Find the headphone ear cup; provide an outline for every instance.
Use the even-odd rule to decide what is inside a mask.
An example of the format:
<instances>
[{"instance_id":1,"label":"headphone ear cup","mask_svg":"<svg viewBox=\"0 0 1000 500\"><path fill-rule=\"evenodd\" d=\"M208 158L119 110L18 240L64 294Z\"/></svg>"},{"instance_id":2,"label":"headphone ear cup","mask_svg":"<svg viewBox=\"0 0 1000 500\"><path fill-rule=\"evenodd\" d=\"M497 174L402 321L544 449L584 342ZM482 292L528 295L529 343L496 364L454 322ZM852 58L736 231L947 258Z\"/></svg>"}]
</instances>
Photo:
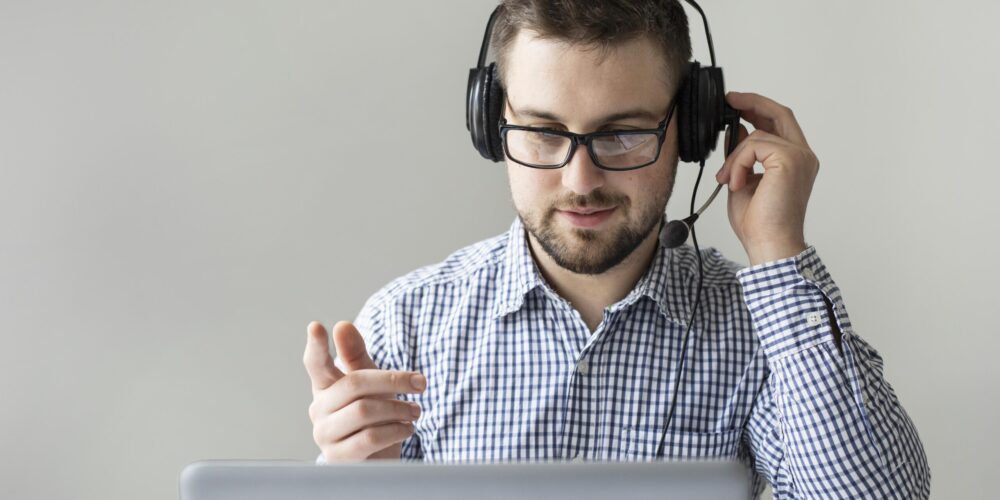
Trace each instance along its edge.
<instances>
[{"instance_id":1,"label":"headphone ear cup","mask_svg":"<svg viewBox=\"0 0 1000 500\"><path fill-rule=\"evenodd\" d=\"M681 160L687 162L700 162L707 159L716 146L719 133L725 129L726 123L725 117L726 109L722 69L714 66L701 67L696 61L691 63L687 78L679 96L678 110L679 116L679 155Z\"/></svg>"},{"instance_id":2,"label":"headphone ear cup","mask_svg":"<svg viewBox=\"0 0 1000 500\"><path fill-rule=\"evenodd\" d=\"M505 103L505 94L499 76L499 71L495 63L491 63L488 68L490 74L488 91L484 100L484 107L486 114L486 121L484 129L486 132L486 136L491 154L490 159L495 162L499 162L503 160L505 156L503 151L499 129L499 123L502 117Z\"/></svg>"},{"instance_id":3,"label":"headphone ear cup","mask_svg":"<svg viewBox=\"0 0 1000 500\"><path fill-rule=\"evenodd\" d=\"M726 126L725 111L726 105L722 69L717 67L712 66L701 68L699 79L701 87L699 91L700 104L699 127L701 134L699 145L704 159L717 147L719 134L725 130Z\"/></svg>"},{"instance_id":4,"label":"headphone ear cup","mask_svg":"<svg viewBox=\"0 0 1000 500\"><path fill-rule=\"evenodd\" d=\"M484 68L475 67L470 70L467 91L466 122L467 129L470 133L471 139L475 148L482 156L487 157L486 143L484 139L485 135L483 130L482 109L483 95L486 91L485 81L487 76Z\"/></svg>"},{"instance_id":5,"label":"headphone ear cup","mask_svg":"<svg viewBox=\"0 0 1000 500\"><path fill-rule=\"evenodd\" d=\"M686 162L696 162L700 161L697 144L698 126L697 91L699 87L697 82L699 63L695 61L689 64L688 72L678 93L678 147L680 160Z\"/></svg>"},{"instance_id":6,"label":"headphone ear cup","mask_svg":"<svg viewBox=\"0 0 1000 500\"><path fill-rule=\"evenodd\" d=\"M498 101L502 103L502 92L494 78L495 74L495 63L485 67L478 67L470 69L467 91L466 124L474 146L481 156L492 161L501 161L498 156L500 139L498 131L499 109ZM501 95L500 99L495 98L498 91Z\"/></svg>"}]
</instances>

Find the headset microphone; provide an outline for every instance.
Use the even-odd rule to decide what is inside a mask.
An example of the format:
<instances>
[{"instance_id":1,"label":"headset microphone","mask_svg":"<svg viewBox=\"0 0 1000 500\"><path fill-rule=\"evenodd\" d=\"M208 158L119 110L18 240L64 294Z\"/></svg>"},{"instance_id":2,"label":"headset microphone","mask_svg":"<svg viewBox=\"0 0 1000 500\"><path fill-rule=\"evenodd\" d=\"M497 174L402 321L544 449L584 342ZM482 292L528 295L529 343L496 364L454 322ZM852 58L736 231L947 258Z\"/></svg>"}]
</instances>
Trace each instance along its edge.
<instances>
[{"instance_id":1,"label":"headset microphone","mask_svg":"<svg viewBox=\"0 0 1000 500\"><path fill-rule=\"evenodd\" d=\"M719 183L707 201L695 212L683 219L675 220L670 221L664 225L660 232L659 237L660 243L667 248L675 248L684 244L687 240L691 231L692 227L704 210L710 205L724 185Z\"/></svg>"},{"instance_id":2,"label":"headset microphone","mask_svg":"<svg viewBox=\"0 0 1000 500\"><path fill-rule=\"evenodd\" d=\"M670 221L663 226L659 234L660 244L667 248L675 248L684 244L687 240L694 224L705 209L711 204L722 188L724 184L719 184L705 203L695 212L683 219ZM732 152L736 145L740 116L737 111L729 109L724 115L728 124L729 135L726 146L726 157ZM703 159L700 166L704 167Z\"/></svg>"},{"instance_id":3,"label":"headset microphone","mask_svg":"<svg viewBox=\"0 0 1000 500\"><path fill-rule=\"evenodd\" d=\"M688 239L691 225L697 220L699 214L694 214L684 219L669 221L659 235L661 244L667 248L675 248L684 244Z\"/></svg>"}]
</instances>

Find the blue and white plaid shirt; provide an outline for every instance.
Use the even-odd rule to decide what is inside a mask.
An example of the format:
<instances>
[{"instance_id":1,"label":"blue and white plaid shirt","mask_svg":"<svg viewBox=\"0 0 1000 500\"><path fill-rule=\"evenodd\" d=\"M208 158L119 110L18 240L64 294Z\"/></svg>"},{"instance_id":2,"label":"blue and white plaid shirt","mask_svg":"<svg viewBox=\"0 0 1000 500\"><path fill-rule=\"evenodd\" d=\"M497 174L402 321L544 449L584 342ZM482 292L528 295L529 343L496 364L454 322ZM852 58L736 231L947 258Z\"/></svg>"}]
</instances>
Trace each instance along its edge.
<instances>
[{"instance_id":1,"label":"blue and white plaid shirt","mask_svg":"<svg viewBox=\"0 0 1000 500\"><path fill-rule=\"evenodd\" d=\"M376 364L384 369L421 371L428 379L424 394L399 396L419 403L423 410L414 435L403 443L402 458L432 462L552 460L655 460L680 356L680 345L693 303L699 265L693 247L658 248L648 271L624 299L606 308L600 326L592 333L576 310L546 283L532 258L521 221L517 218L507 233L461 249L439 264L423 267L389 283L368 300L356 320ZM743 269L712 248L701 251L705 264L703 298L692 330L674 417L663 449L668 458L737 458L754 470L754 497L770 482L775 498L912 498L928 496L930 476L924 450L914 427L882 373L882 358L854 332L838 289L812 246L796 256ZM830 311L842 335L838 345L830 321Z\"/></svg>"}]
</instances>

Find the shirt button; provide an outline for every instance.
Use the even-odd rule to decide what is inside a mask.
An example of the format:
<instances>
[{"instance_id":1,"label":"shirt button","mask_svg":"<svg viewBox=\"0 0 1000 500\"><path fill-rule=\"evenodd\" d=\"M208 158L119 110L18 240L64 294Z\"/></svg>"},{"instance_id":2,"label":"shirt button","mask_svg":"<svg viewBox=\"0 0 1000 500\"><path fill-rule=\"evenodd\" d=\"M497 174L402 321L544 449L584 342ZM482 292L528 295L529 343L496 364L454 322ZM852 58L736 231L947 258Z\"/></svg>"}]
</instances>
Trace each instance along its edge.
<instances>
[{"instance_id":1,"label":"shirt button","mask_svg":"<svg viewBox=\"0 0 1000 500\"><path fill-rule=\"evenodd\" d=\"M572 460L572 462L576 463L580 463L583 462L583 457L580 455L576 455Z\"/></svg>"},{"instance_id":2,"label":"shirt button","mask_svg":"<svg viewBox=\"0 0 1000 500\"><path fill-rule=\"evenodd\" d=\"M822 323L822 319L820 313L811 313L807 315L807 323L811 326L816 326Z\"/></svg>"},{"instance_id":3,"label":"shirt button","mask_svg":"<svg viewBox=\"0 0 1000 500\"><path fill-rule=\"evenodd\" d=\"M815 276L811 269L807 268L803 268L801 272L802 277L809 281L811 281L815 280Z\"/></svg>"},{"instance_id":4,"label":"shirt button","mask_svg":"<svg viewBox=\"0 0 1000 500\"><path fill-rule=\"evenodd\" d=\"M577 368L578 369L580 373L585 375L588 374L589 368L589 364L586 359L582 360L578 363Z\"/></svg>"}]
</instances>

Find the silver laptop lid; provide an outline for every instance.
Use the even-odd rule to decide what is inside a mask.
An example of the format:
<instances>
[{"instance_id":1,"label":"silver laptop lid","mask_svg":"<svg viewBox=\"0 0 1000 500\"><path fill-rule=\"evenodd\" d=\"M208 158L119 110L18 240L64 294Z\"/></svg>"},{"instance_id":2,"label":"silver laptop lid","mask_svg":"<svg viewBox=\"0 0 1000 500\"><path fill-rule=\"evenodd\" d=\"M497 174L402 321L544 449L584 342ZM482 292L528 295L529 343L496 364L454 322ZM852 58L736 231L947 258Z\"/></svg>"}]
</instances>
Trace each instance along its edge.
<instances>
[{"instance_id":1,"label":"silver laptop lid","mask_svg":"<svg viewBox=\"0 0 1000 500\"><path fill-rule=\"evenodd\" d=\"M368 462L339 465L315 465L310 462L281 461L201 461L188 465L181 474L180 500L420 500L424 499L445 500L620 500L631 499L742 500L752 497L749 469L734 461L534 463L472 464L436 464L385 462Z\"/></svg>"}]
</instances>

